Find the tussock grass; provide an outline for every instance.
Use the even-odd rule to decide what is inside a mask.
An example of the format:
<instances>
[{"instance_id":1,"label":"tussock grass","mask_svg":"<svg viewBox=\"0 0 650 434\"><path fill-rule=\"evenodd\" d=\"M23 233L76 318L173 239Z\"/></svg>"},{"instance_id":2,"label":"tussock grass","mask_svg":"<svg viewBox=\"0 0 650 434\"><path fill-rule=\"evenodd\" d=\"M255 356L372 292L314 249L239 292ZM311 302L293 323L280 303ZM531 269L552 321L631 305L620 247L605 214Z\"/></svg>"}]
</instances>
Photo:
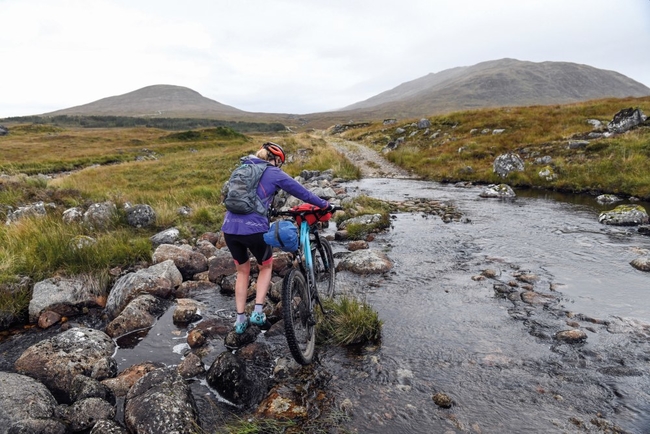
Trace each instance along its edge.
<instances>
[{"instance_id":1,"label":"tussock grass","mask_svg":"<svg viewBox=\"0 0 650 434\"><path fill-rule=\"evenodd\" d=\"M317 326L317 340L322 343L341 345L351 345L379 341L381 334L382 322L379 318L378 313L368 305L352 297L346 296L334 299L329 299L322 301L328 314L321 317Z\"/></svg>"},{"instance_id":2,"label":"tussock grass","mask_svg":"<svg viewBox=\"0 0 650 434\"><path fill-rule=\"evenodd\" d=\"M0 281L11 281L17 275L30 276L34 281L57 275L76 275L86 273L96 273L117 266L124 266L151 259L151 243L147 236L139 235L137 231L126 228L120 228L107 232L92 233L79 224L64 224L59 216L24 218L16 223L2 227L0 231L0 256L3 260L0 270ZM95 239L96 243L77 248L76 243L80 236L89 236Z\"/></svg>"}]
</instances>

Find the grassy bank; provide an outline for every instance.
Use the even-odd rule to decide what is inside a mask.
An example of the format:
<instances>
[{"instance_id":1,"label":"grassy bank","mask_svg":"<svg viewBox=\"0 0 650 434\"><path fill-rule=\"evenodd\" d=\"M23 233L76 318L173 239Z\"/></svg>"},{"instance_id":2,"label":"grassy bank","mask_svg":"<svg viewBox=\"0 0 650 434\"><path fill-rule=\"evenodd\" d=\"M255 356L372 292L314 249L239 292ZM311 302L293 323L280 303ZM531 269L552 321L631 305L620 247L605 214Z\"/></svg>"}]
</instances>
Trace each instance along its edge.
<instances>
[{"instance_id":1,"label":"grassy bank","mask_svg":"<svg viewBox=\"0 0 650 434\"><path fill-rule=\"evenodd\" d=\"M432 126L425 132L414 125L419 119L406 120L387 126L378 121L367 127L348 130L342 136L379 150L400 137L404 137L404 143L385 155L389 160L427 179L445 182L507 183L514 187L539 187L554 190L581 193L610 193L650 199L650 122L627 133L606 138L594 139L587 137L595 128L586 121L592 119L601 121L605 125L621 110L629 107L640 108L646 115L650 115L650 97L642 98L612 99L560 106L541 106L476 110L429 117ZM525 171L510 174L506 179L502 179L492 171L495 157L505 153L516 153L525 161ZM574 146L568 144L584 138L590 143ZM555 177L539 175L543 169L548 169ZM540 162L542 157L550 157L550 163ZM492 132L503 129L499 135Z\"/></svg>"},{"instance_id":2,"label":"grassy bank","mask_svg":"<svg viewBox=\"0 0 650 434\"><path fill-rule=\"evenodd\" d=\"M27 124L12 127L8 136L0 137L3 159L0 165L0 219L4 222L10 210L40 201L55 205L44 218L26 218L17 223L0 226L0 312L19 314L26 309L29 299L24 286L17 286L24 276L33 282L56 275L62 276L79 274L104 275L111 267L126 267L151 258L152 247L148 237L161 230L176 226L188 240L207 231L218 231L225 211L221 202L221 190L232 169L238 165L240 157L255 152L269 136L246 136L223 127L174 133L148 128L104 129L76 129ZM334 169L338 177L359 178L359 172L347 159L330 148L321 140L304 135L278 135L270 138L285 147L292 161L283 168L293 177L305 169L314 170ZM156 227L145 229L130 228L122 212L109 229L95 230L79 225L62 224L61 216L65 209L108 200L115 202L120 210L124 204L149 204L157 213ZM80 250L70 248L70 241L80 236L92 236L98 243ZM192 210L191 214L184 215L177 212L182 206Z\"/></svg>"}]
</instances>

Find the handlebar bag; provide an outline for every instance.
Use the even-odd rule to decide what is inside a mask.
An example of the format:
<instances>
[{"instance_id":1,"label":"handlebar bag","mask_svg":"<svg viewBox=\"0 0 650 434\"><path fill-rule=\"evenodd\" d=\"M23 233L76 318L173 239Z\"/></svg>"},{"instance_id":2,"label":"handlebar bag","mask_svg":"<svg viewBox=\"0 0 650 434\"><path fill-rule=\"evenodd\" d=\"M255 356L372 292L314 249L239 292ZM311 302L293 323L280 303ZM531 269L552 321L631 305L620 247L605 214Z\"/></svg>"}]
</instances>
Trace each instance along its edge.
<instances>
[{"instance_id":1,"label":"handlebar bag","mask_svg":"<svg viewBox=\"0 0 650 434\"><path fill-rule=\"evenodd\" d=\"M292 207L291 210L294 211L315 211L315 214L311 213L306 214L304 218L307 222L307 223L311 225L318 221L323 222L328 221L332 217L332 213L326 212L323 209L307 203L305 203L300 205ZM302 222L302 217L298 215L295 218L298 225Z\"/></svg>"},{"instance_id":2,"label":"handlebar bag","mask_svg":"<svg viewBox=\"0 0 650 434\"><path fill-rule=\"evenodd\" d=\"M271 224L269 230L263 237L265 242L270 246L279 248L284 251L289 252L294 252L298 250L298 233L297 228L290 220L279 220Z\"/></svg>"}]
</instances>

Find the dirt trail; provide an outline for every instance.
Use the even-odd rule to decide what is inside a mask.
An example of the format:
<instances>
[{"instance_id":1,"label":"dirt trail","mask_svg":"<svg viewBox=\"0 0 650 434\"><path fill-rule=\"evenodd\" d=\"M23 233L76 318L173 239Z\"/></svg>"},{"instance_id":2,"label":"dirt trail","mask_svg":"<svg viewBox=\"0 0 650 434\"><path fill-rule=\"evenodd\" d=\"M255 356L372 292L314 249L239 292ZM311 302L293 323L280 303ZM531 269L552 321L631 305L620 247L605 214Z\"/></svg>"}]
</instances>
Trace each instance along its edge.
<instances>
[{"instance_id":1,"label":"dirt trail","mask_svg":"<svg viewBox=\"0 0 650 434\"><path fill-rule=\"evenodd\" d=\"M362 177L367 178L416 178L411 173L389 162L379 153L367 147L354 142L331 136L323 135L322 138L329 144L339 151L347 156L349 160L361 170Z\"/></svg>"}]
</instances>

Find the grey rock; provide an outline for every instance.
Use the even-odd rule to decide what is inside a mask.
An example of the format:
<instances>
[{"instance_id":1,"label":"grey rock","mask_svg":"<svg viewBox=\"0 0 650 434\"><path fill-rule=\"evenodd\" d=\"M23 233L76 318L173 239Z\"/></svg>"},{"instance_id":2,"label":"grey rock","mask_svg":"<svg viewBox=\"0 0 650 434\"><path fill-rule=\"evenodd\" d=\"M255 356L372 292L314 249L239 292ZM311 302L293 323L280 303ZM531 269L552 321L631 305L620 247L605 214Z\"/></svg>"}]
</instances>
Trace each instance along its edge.
<instances>
[{"instance_id":1,"label":"grey rock","mask_svg":"<svg viewBox=\"0 0 650 434\"><path fill-rule=\"evenodd\" d=\"M180 231L176 228L172 228L165 230L154 235L150 239L154 247L156 247L162 244L173 244L180 239Z\"/></svg>"},{"instance_id":2,"label":"grey rock","mask_svg":"<svg viewBox=\"0 0 650 434\"><path fill-rule=\"evenodd\" d=\"M182 283L182 275L172 260L166 260L145 269L132 273L127 274L118 279L110 291L106 306L106 311L110 318L115 318L126 306L132 299L141 294L148 293L163 298L168 298L172 293L174 289Z\"/></svg>"},{"instance_id":3,"label":"grey rock","mask_svg":"<svg viewBox=\"0 0 650 434\"><path fill-rule=\"evenodd\" d=\"M644 122L648 118L639 108L627 108L618 112L614 117L612 121L608 123L607 128L610 133L623 133Z\"/></svg>"},{"instance_id":4,"label":"grey rock","mask_svg":"<svg viewBox=\"0 0 650 434\"><path fill-rule=\"evenodd\" d=\"M183 277L184 280L190 280L196 274L208 270L208 260L202 253L178 246L169 244L162 244L156 248L152 258L155 264L169 260L172 260Z\"/></svg>"},{"instance_id":5,"label":"grey rock","mask_svg":"<svg viewBox=\"0 0 650 434\"><path fill-rule=\"evenodd\" d=\"M480 197L487 198L498 198L507 199L516 197L516 194L512 188L506 184L491 184L484 189L479 195Z\"/></svg>"},{"instance_id":6,"label":"grey rock","mask_svg":"<svg viewBox=\"0 0 650 434\"><path fill-rule=\"evenodd\" d=\"M65 433L65 425L54 420L55 410L57 402L46 386L29 376L8 372L0 371L0 426L3 432L22 432ZM48 432L42 428L52 429ZM26 430L31 427L33 431Z\"/></svg>"},{"instance_id":7,"label":"grey rock","mask_svg":"<svg viewBox=\"0 0 650 434\"><path fill-rule=\"evenodd\" d=\"M126 211L126 215L127 221L129 225L134 227L139 228L149 227L154 225L156 221L156 213L154 209L149 205L145 204L138 204L128 208Z\"/></svg>"},{"instance_id":8,"label":"grey rock","mask_svg":"<svg viewBox=\"0 0 650 434\"><path fill-rule=\"evenodd\" d=\"M150 294L142 294L134 299L123 309L121 313L106 326L106 333L111 337L116 338L137 330L147 329L155 324L157 316L164 311L164 305L160 299Z\"/></svg>"},{"instance_id":9,"label":"grey rock","mask_svg":"<svg viewBox=\"0 0 650 434\"><path fill-rule=\"evenodd\" d=\"M369 249L362 249L350 253L340 260L336 267L336 271L349 271L359 275L376 274L380 274L390 271L394 265L391 259L384 253L380 251Z\"/></svg>"},{"instance_id":10,"label":"grey rock","mask_svg":"<svg viewBox=\"0 0 650 434\"><path fill-rule=\"evenodd\" d=\"M524 171L524 162L519 155L512 153L508 153L500 155L496 158L493 164L493 171L501 177L507 177L511 172L516 171Z\"/></svg>"},{"instance_id":11,"label":"grey rock","mask_svg":"<svg viewBox=\"0 0 650 434\"><path fill-rule=\"evenodd\" d=\"M115 361L112 357L115 351L115 344L111 338L103 332L88 328L73 328L51 338L44 340L26 349L15 363L15 369L19 373L28 375L44 383L53 394L61 396L63 400L70 400L69 393L76 375L85 375L100 381L115 375L117 371L117 366Z\"/></svg>"},{"instance_id":12,"label":"grey rock","mask_svg":"<svg viewBox=\"0 0 650 434\"><path fill-rule=\"evenodd\" d=\"M84 307L103 307L107 295L106 288L98 279L85 276L83 277L64 278L58 277L50 278L36 283L33 289L32 298L29 304L29 318L30 322L36 322L43 311L47 310L55 312L63 316L73 316L81 313Z\"/></svg>"},{"instance_id":13,"label":"grey rock","mask_svg":"<svg viewBox=\"0 0 650 434\"><path fill-rule=\"evenodd\" d=\"M600 223L619 226L636 226L650 223L649 217L645 209L640 205L618 205L614 210L601 212L598 219Z\"/></svg>"},{"instance_id":14,"label":"grey rock","mask_svg":"<svg viewBox=\"0 0 650 434\"><path fill-rule=\"evenodd\" d=\"M197 408L189 386L185 380L172 368L151 371L138 380L131 388L127 394L125 402L124 418L127 429L131 432L141 434L157 434L161 433L194 434L199 424Z\"/></svg>"},{"instance_id":15,"label":"grey rock","mask_svg":"<svg viewBox=\"0 0 650 434\"><path fill-rule=\"evenodd\" d=\"M107 229L112 227L117 215L117 208L114 203L107 201L108 202L92 204L86 211L83 216L83 222L90 227L96 229Z\"/></svg>"}]
</instances>

